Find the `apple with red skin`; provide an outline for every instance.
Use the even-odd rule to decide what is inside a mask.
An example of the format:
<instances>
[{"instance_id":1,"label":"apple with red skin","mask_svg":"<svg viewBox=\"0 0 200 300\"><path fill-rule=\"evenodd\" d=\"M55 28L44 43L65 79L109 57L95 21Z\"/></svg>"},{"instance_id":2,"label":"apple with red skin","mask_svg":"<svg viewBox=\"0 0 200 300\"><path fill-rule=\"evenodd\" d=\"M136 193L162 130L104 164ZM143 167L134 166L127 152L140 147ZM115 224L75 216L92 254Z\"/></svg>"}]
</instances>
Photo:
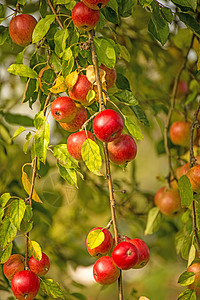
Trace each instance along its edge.
<instances>
[{"instance_id":1,"label":"apple with red skin","mask_svg":"<svg viewBox=\"0 0 200 300\"><path fill-rule=\"evenodd\" d=\"M32 34L35 27L37 23L36 19L31 15L25 14L21 14L12 18L9 24L9 33L11 38L16 44L24 47L28 45L32 42Z\"/></svg>"},{"instance_id":2,"label":"apple with red skin","mask_svg":"<svg viewBox=\"0 0 200 300\"><path fill-rule=\"evenodd\" d=\"M133 265L136 265L139 257L139 256L137 248L134 245L129 242L124 241L124 242L119 243L113 250L112 255L113 260L117 267L123 270L127 270L135 266Z\"/></svg>"},{"instance_id":3,"label":"apple with red skin","mask_svg":"<svg viewBox=\"0 0 200 300\"><path fill-rule=\"evenodd\" d=\"M112 248L113 244L113 239L112 235L108 229L100 227L95 227L97 228L92 229L89 233L86 239L86 246L88 251L91 256L97 257L101 255L105 255L109 253ZM91 249L88 241L90 240L88 238L90 233L94 231L95 230L101 230L103 232L104 236L104 241L98 246L92 249Z\"/></svg>"},{"instance_id":4,"label":"apple with red skin","mask_svg":"<svg viewBox=\"0 0 200 300\"><path fill-rule=\"evenodd\" d=\"M112 87L116 81L117 75L117 74L115 69L111 69L102 64L100 65L100 69L102 69L106 72L105 81L106 79L107 89L108 89Z\"/></svg>"},{"instance_id":5,"label":"apple with red skin","mask_svg":"<svg viewBox=\"0 0 200 300\"><path fill-rule=\"evenodd\" d=\"M91 140L95 141L93 134L89 131L85 131L84 129L84 131L80 131L75 133L73 133L68 137L67 142L67 148L70 155L75 159L79 161L82 161L81 149L83 144L87 138L91 139ZM87 135L86 133L87 132Z\"/></svg>"},{"instance_id":6,"label":"apple with red skin","mask_svg":"<svg viewBox=\"0 0 200 300\"><path fill-rule=\"evenodd\" d=\"M200 264L199 262L195 262L187 268L187 272L191 272L195 273L195 279L193 283L188 286L189 289L195 289L196 291L196 287L199 286L200 286Z\"/></svg>"},{"instance_id":7,"label":"apple with red skin","mask_svg":"<svg viewBox=\"0 0 200 300\"><path fill-rule=\"evenodd\" d=\"M76 104L77 111L75 116L73 120L71 122L65 123L59 122L60 126L65 130L69 132L74 132L80 129L82 126L87 120L87 112L85 108L81 105L80 104Z\"/></svg>"},{"instance_id":8,"label":"apple with red skin","mask_svg":"<svg viewBox=\"0 0 200 300\"><path fill-rule=\"evenodd\" d=\"M11 282L11 286L13 293L18 300L32 300L37 294L39 290L40 286L40 281L37 275L31 271L29 270L23 270L25 271L21 271L15 274Z\"/></svg>"},{"instance_id":9,"label":"apple with red skin","mask_svg":"<svg viewBox=\"0 0 200 300\"><path fill-rule=\"evenodd\" d=\"M147 245L143 240L136 238L129 240L129 243L133 244L137 249L139 256L137 263L133 266L134 269L138 269L144 267L148 262L150 258L150 254L149 249Z\"/></svg>"},{"instance_id":10,"label":"apple with red skin","mask_svg":"<svg viewBox=\"0 0 200 300\"><path fill-rule=\"evenodd\" d=\"M161 187L163 188L159 189L154 198L155 205L157 206L164 215L171 217L178 214L177 213L181 210L181 200L180 195L178 190L176 189L170 188L172 189L168 189L165 187Z\"/></svg>"},{"instance_id":11,"label":"apple with red skin","mask_svg":"<svg viewBox=\"0 0 200 300\"><path fill-rule=\"evenodd\" d=\"M121 241L125 241L128 242L132 239L124 235L120 235L119 237L118 235L118 243L123 242Z\"/></svg>"},{"instance_id":12,"label":"apple with red skin","mask_svg":"<svg viewBox=\"0 0 200 300\"><path fill-rule=\"evenodd\" d=\"M77 110L75 102L69 97L63 96L65 97L59 97L54 100L51 105L51 112L53 117L56 121L64 123L67 122L71 122L74 118L76 116Z\"/></svg>"},{"instance_id":13,"label":"apple with red skin","mask_svg":"<svg viewBox=\"0 0 200 300\"><path fill-rule=\"evenodd\" d=\"M122 134L116 139L108 144L108 148L109 156L111 161L117 164L122 165L133 160L136 156L137 152L137 146L134 140L130 135L126 134Z\"/></svg>"},{"instance_id":14,"label":"apple with red skin","mask_svg":"<svg viewBox=\"0 0 200 300\"><path fill-rule=\"evenodd\" d=\"M105 109L105 110L97 114L93 121L93 130L95 135L100 141L105 142L112 142L112 141L120 136L122 132L124 124L123 125L123 120L120 114L115 111L111 109Z\"/></svg>"},{"instance_id":15,"label":"apple with red skin","mask_svg":"<svg viewBox=\"0 0 200 300\"><path fill-rule=\"evenodd\" d=\"M177 90L177 94L175 95L179 98L185 96L186 96L186 95L188 91L188 84L187 82L183 80L179 80L178 83Z\"/></svg>"},{"instance_id":16,"label":"apple with red skin","mask_svg":"<svg viewBox=\"0 0 200 300\"><path fill-rule=\"evenodd\" d=\"M118 279L120 275L120 271L117 267L112 258L108 256L103 256L96 261L93 268L93 275L95 280L99 283L103 285L109 285L113 283Z\"/></svg>"},{"instance_id":17,"label":"apple with red skin","mask_svg":"<svg viewBox=\"0 0 200 300\"><path fill-rule=\"evenodd\" d=\"M86 5L92 9L95 10L99 10L105 6L110 0L83 0L83 1L85 4Z\"/></svg>"},{"instance_id":18,"label":"apple with red skin","mask_svg":"<svg viewBox=\"0 0 200 300\"><path fill-rule=\"evenodd\" d=\"M100 17L100 13L98 10L94 10L85 5L83 2L79 2L73 7L72 12L72 19L74 24L77 28L81 30L88 31L92 30L98 24Z\"/></svg>"},{"instance_id":19,"label":"apple with red skin","mask_svg":"<svg viewBox=\"0 0 200 300\"><path fill-rule=\"evenodd\" d=\"M16 273L20 271L24 270L25 263L24 265L25 258L22 255L16 254L12 254L9 259L4 263L3 268L4 275L5 275L7 279L11 280Z\"/></svg>"},{"instance_id":20,"label":"apple with red skin","mask_svg":"<svg viewBox=\"0 0 200 300\"><path fill-rule=\"evenodd\" d=\"M186 147L189 147L190 143L190 133L191 123L183 121L179 121L172 123L172 124L169 131L170 138L173 143L173 144Z\"/></svg>"},{"instance_id":21,"label":"apple with red skin","mask_svg":"<svg viewBox=\"0 0 200 300\"><path fill-rule=\"evenodd\" d=\"M40 261L36 260L32 255L30 258L28 262L28 265L31 271L36 274L36 275L41 276L45 275L49 270L50 266L50 261L48 257L45 253L42 253L42 257Z\"/></svg>"},{"instance_id":22,"label":"apple with red skin","mask_svg":"<svg viewBox=\"0 0 200 300\"><path fill-rule=\"evenodd\" d=\"M87 97L87 95L91 88L91 82L88 80L86 75L83 75L79 74L76 82L72 89L69 92L69 96L73 99L79 102L84 106L88 106L92 104L95 101L88 102Z\"/></svg>"},{"instance_id":23,"label":"apple with red skin","mask_svg":"<svg viewBox=\"0 0 200 300\"><path fill-rule=\"evenodd\" d=\"M195 165L197 166L194 166L187 171L186 175L190 181L191 185L193 191L199 193L200 191L200 165Z\"/></svg>"}]
</instances>

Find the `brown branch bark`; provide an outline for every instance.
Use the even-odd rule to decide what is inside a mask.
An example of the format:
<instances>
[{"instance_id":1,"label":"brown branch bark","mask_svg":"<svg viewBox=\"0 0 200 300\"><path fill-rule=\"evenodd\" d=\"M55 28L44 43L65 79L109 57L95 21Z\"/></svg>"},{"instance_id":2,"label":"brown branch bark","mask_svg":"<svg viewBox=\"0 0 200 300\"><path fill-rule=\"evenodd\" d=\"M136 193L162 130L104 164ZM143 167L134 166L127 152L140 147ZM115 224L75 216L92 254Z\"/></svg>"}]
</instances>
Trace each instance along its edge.
<instances>
[{"instance_id":1,"label":"brown branch bark","mask_svg":"<svg viewBox=\"0 0 200 300\"><path fill-rule=\"evenodd\" d=\"M62 30L64 28L63 25L60 20L52 4L50 0L47 0L49 6L51 10L55 16L56 19L58 23Z\"/></svg>"}]
</instances>

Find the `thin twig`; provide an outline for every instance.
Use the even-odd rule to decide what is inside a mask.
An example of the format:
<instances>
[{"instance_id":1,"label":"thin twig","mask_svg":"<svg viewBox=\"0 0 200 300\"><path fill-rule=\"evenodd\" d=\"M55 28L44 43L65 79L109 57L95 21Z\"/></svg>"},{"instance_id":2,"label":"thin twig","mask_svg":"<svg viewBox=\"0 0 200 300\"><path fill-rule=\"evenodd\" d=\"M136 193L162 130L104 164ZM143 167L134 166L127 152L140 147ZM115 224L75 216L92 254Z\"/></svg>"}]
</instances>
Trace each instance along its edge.
<instances>
[{"instance_id":1,"label":"thin twig","mask_svg":"<svg viewBox=\"0 0 200 300\"><path fill-rule=\"evenodd\" d=\"M48 4L51 9L51 10L55 16L56 19L58 23L62 30L64 28L63 25L60 20L52 4L50 0L47 0Z\"/></svg>"},{"instance_id":2,"label":"thin twig","mask_svg":"<svg viewBox=\"0 0 200 300\"><path fill-rule=\"evenodd\" d=\"M198 116L200 111L200 101L199 103L196 110L194 114L194 118L192 124L190 134L190 167L194 167L192 166L194 165L196 161L193 148L194 142L194 131L198 124L199 124L198 120Z\"/></svg>"}]
</instances>

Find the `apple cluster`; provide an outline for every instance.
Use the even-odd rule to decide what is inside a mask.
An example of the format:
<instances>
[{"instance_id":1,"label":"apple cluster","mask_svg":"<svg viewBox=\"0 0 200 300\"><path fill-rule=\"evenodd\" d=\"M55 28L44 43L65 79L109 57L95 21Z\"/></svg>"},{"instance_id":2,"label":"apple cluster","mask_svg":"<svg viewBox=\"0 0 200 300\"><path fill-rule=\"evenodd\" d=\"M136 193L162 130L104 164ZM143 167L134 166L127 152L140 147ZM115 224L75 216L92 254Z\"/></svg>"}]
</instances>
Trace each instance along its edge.
<instances>
[{"instance_id":1,"label":"apple cluster","mask_svg":"<svg viewBox=\"0 0 200 300\"><path fill-rule=\"evenodd\" d=\"M95 280L99 283L103 285L109 285L115 282L119 278L120 274L120 270L137 269L144 267L148 262L150 257L149 248L143 240L137 238L131 239L126 236L120 236L118 239L118 244L114 247L114 240L109 230L105 228L100 227L96 227L91 230L88 234L86 240L86 246L88 251L91 256L98 258L93 267L93 275Z\"/></svg>"},{"instance_id":2,"label":"apple cluster","mask_svg":"<svg viewBox=\"0 0 200 300\"><path fill-rule=\"evenodd\" d=\"M41 260L36 260L32 255L28 261L28 270L25 269L25 259L23 255L15 254L11 255L9 259L4 263L3 267L3 271L6 278L11 281L11 286L13 293L17 299L22 300L32 300L37 294L39 290L40 286L40 281L38 276L44 276L49 270L50 266L50 262L48 256L43 252Z\"/></svg>"}]
</instances>

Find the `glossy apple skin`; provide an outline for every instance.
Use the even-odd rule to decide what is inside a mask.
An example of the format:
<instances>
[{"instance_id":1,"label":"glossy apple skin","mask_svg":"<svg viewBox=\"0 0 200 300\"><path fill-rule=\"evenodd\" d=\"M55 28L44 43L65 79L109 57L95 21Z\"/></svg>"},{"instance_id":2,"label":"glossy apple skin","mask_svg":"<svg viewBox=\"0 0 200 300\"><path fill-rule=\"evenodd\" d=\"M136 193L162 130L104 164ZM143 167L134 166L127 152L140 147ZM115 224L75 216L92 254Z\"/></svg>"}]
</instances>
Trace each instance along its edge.
<instances>
[{"instance_id":1,"label":"glossy apple skin","mask_svg":"<svg viewBox=\"0 0 200 300\"><path fill-rule=\"evenodd\" d=\"M77 111L75 116L73 120L71 122L65 123L59 122L60 126L65 130L69 132L73 132L78 131L87 120L87 112L85 108L81 105L80 104L76 104Z\"/></svg>"},{"instance_id":2,"label":"glossy apple skin","mask_svg":"<svg viewBox=\"0 0 200 300\"><path fill-rule=\"evenodd\" d=\"M72 11L72 19L74 24L77 28L81 30L88 31L92 30L98 24L100 17L100 13L98 10L94 10L85 5L83 2L78 2L74 7Z\"/></svg>"},{"instance_id":3,"label":"glossy apple skin","mask_svg":"<svg viewBox=\"0 0 200 300\"><path fill-rule=\"evenodd\" d=\"M14 276L11 283L11 286L13 293L18 300L32 300L37 294L39 290L40 286L40 281L37 275L33 273L34 272L28 270L24 270L17 273Z\"/></svg>"},{"instance_id":4,"label":"glossy apple skin","mask_svg":"<svg viewBox=\"0 0 200 300\"><path fill-rule=\"evenodd\" d=\"M90 249L88 245L88 237L87 235L86 242L86 246L88 251L91 256L98 257L102 255L105 255L109 253L112 248L113 244L113 239L112 235L108 229L104 229L101 227L95 227L97 228L93 228L90 232L99 229L100 231L101 229L104 234L104 241L97 247L93 249Z\"/></svg>"},{"instance_id":5,"label":"glossy apple skin","mask_svg":"<svg viewBox=\"0 0 200 300\"><path fill-rule=\"evenodd\" d=\"M42 257L40 261L36 260L33 256L31 256L28 262L29 267L32 272L39 276L43 276L49 271L50 265L50 261L48 257L45 253L42 253Z\"/></svg>"},{"instance_id":6,"label":"glossy apple skin","mask_svg":"<svg viewBox=\"0 0 200 300\"><path fill-rule=\"evenodd\" d=\"M159 189L154 198L155 205L159 207L160 211L165 215L171 217L177 215L177 214L181 209L181 200L179 192L177 189L169 189L168 191L166 187L161 187L163 188Z\"/></svg>"},{"instance_id":7,"label":"glossy apple skin","mask_svg":"<svg viewBox=\"0 0 200 300\"><path fill-rule=\"evenodd\" d=\"M200 191L200 165L196 165L198 166L195 166L191 168L187 171L186 175L190 181L191 185L193 191L199 193Z\"/></svg>"},{"instance_id":8,"label":"glossy apple skin","mask_svg":"<svg viewBox=\"0 0 200 300\"><path fill-rule=\"evenodd\" d=\"M188 288L193 289L194 289L198 286L200 286L200 281L199 283L200 277L200 263L194 263L187 268L187 272L191 272L195 273L195 279L193 284L192 282L192 284L188 286Z\"/></svg>"},{"instance_id":9,"label":"glossy apple skin","mask_svg":"<svg viewBox=\"0 0 200 300\"><path fill-rule=\"evenodd\" d=\"M191 125L189 122L179 121L172 123L172 124L169 131L170 138L173 143L173 144L186 147L189 147L190 143L190 131Z\"/></svg>"},{"instance_id":10,"label":"glossy apple skin","mask_svg":"<svg viewBox=\"0 0 200 300\"><path fill-rule=\"evenodd\" d=\"M137 249L138 251L139 257L137 263L132 267L135 269L143 268L148 262L150 258L150 254L149 249L147 245L143 240L136 238L129 240L129 243L133 244Z\"/></svg>"},{"instance_id":11,"label":"glossy apple skin","mask_svg":"<svg viewBox=\"0 0 200 300\"><path fill-rule=\"evenodd\" d=\"M120 272L120 271L114 263L112 258L108 256L103 256L96 261L93 268L93 275L95 280L99 283L103 285L109 285L115 282L119 278Z\"/></svg>"},{"instance_id":12,"label":"glossy apple skin","mask_svg":"<svg viewBox=\"0 0 200 300\"><path fill-rule=\"evenodd\" d=\"M95 10L99 10L105 6L110 0L82 0L85 4L86 5L92 9Z\"/></svg>"},{"instance_id":13,"label":"glossy apple skin","mask_svg":"<svg viewBox=\"0 0 200 300\"><path fill-rule=\"evenodd\" d=\"M110 160L116 164L121 165L131 161L136 157L137 151L137 146L134 140L130 135L126 134L122 134L116 139L108 144L108 149Z\"/></svg>"},{"instance_id":14,"label":"glossy apple skin","mask_svg":"<svg viewBox=\"0 0 200 300\"><path fill-rule=\"evenodd\" d=\"M95 135L100 141L105 142L112 142L112 141L120 136L122 132L124 124L123 125L123 120L120 114L115 111L111 109L105 109L105 110L101 112L94 118L93 123L93 130Z\"/></svg>"},{"instance_id":15,"label":"glossy apple skin","mask_svg":"<svg viewBox=\"0 0 200 300\"><path fill-rule=\"evenodd\" d=\"M88 102L86 98L88 93L89 92L91 88L91 84L87 78L86 75L78 75L78 78L75 84L71 90L69 92L69 96L73 99L79 102L84 106L88 106L92 104L95 101Z\"/></svg>"},{"instance_id":16,"label":"glossy apple skin","mask_svg":"<svg viewBox=\"0 0 200 300\"><path fill-rule=\"evenodd\" d=\"M101 63L100 69L102 69L106 72L105 81L106 79L107 89L108 89L112 87L116 81L117 75L116 71L115 69L111 69L102 64Z\"/></svg>"},{"instance_id":17,"label":"glossy apple skin","mask_svg":"<svg viewBox=\"0 0 200 300\"><path fill-rule=\"evenodd\" d=\"M113 250L112 255L112 257L114 262L117 266L119 268L123 270L127 270L133 267L136 265L139 257L138 251L136 247L134 245L129 242L125 242L127 241L119 243Z\"/></svg>"},{"instance_id":18,"label":"glossy apple skin","mask_svg":"<svg viewBox=\"0 0 200 300\"><path fill-rule=\"evenodd\" d=\"M24 270L24 266L25 266L24 262L25 258L21 255L17 254L12 254L9 259L4 263L3 268L4 275L5 275L7 279L11 280L16 273L20 271Z\"/></svg>"},{"instance_id":19,"label":"glossy apple skin","mask_svg":"<svg viewBox=\"0 0 200 300\"><path fill-rule=\"evenodd\" d=\"M36 19L31 15L25 14L21 14L12 18L9 24L9 33L12 40L17 44L24 47L28 45L32 42L32 34L35 27L37 23Z\"/></svg>"},{"instance_id":20,"label":"glossy apple skin","mask_svg":"<svg viewBox=\"0 0 200 300\"><path fill-rule=\"evenodd\" d=\"M69 97L63 96L65 97L59 97L52 102L51 107L51 112L54 119L59 122L71 122L74 118L76 115L77 110L75 102Z\"/></svg>"},{"instance_id":21,"label":"glossy apple skin","mask_svg":"<svg viewBox=\"0 0 200 300\"><path fill-rule=\"evenodd\" d=\"M84 129L84 131L80 131L75 133L73 133L68 137L67 142L67 148L70 155L74 158L79 161L82 161L81 149L83 144L87 138L87 137L92 140L95 141L93 134L91 132L87 131L87 136L85 131Z\"/></svg>"}]
</instances>

